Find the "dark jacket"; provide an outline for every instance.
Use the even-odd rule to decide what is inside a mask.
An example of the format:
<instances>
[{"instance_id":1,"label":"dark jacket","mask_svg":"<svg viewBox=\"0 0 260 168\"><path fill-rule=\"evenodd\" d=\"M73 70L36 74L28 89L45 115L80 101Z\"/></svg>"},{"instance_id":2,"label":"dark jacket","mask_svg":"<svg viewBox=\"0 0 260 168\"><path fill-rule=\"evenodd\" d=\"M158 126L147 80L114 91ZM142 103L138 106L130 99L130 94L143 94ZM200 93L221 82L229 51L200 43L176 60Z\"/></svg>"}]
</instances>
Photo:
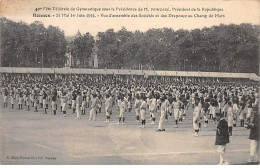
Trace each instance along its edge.
<instances>
[{"instance_id":1,"label":"dark jacket","mask_svg":"<svg viewBox=\"0 0 260 168\"><path fill-rule=\"evenodd\" d=\"M260 141L259 140L259 114L257 111L254 115L252 122L253 125L251 127L249 139L254 140Z\"/></svg>"},{"instance_id":2,"label":"dark jacket","mask_svg":"<svg viewBox=\"0 0 260 168\"><path fill-rule=\"evenodd\" d=\"M228 129L228 125L227 121L223 118L219 121L217 128L218 130L216 132L216 138L215 145L224 145L228 143L229 143L229 136Z\"/></svg>"}]
</instances>

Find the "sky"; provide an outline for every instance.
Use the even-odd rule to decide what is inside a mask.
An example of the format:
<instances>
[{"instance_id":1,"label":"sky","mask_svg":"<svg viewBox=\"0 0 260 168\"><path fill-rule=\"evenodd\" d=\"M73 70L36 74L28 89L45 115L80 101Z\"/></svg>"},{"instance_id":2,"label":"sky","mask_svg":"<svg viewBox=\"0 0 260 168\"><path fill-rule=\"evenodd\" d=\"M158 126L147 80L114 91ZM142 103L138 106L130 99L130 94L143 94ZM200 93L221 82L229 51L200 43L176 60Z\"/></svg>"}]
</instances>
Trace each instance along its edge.
<instances>
[{"instance_id":1,"label":"sky","mask_svg":"<svg viewBox=\"0 0 260 168\"><path fill-rule=\"evenodd\" d=\"M115 31L121 29L123 25L127 30L134 31L138 30L145 31L151 28L161 28L165 27L175 29L173 30L183 29L187 29L189 30L197 28L210 27L214 25L225 24L237 24L244 23L259 24L260 20L260 1L254 0L195 0L191 1L163 0L159 1L159 0L109 0L60 0L2 0L0 7L1 16L3 16L14 21L22 21L29 24L37 20L43 22L46 28L50 25L57 26L64 31L66 36L75 36L78 30L82 33L88 32L94 36L99 32L103 32L112 27ZM148 8L150 11L104 11L96 12L78 11L79 8L121 8L142 8L140 9ZM147 18L132 17L128 18L121 18L101 17L102 13L106 15L113 14L135 14L133 15L146 14L159 15L159 17ZM71 17L71 14L81 14L85 15L90 14L95 14L96 18L88 17ZM203 11L198 11L197 8L201 10L204 8L216 8L224 11L213 11L209 12ZM192 18L179 18L169 17L169 15L192 15ZM151 8L170 8L172 11L158 11L160 12L151 11ZM50 14L52 17L33 17L33 13L38 14ZM69 11L65 11L53 10L53 7L69 8ZM178 9L190 9L194 8L196 11L175 11L172 10L173 8ZM224 15L224 17L215 17L215 14ZM207 18L201 17L194 17L196 16L207 15ZM162 14L167 15L167 18L160 17ZM209 14L213 14L213 18L209 18ZM68 13L70 17L61 17L67 15ZM42 10L44 9L50 8L52 10ZM76 11L70 11L73 7ZM36 8L41 10L36 10Z\"/></svg>"}]
</instances>

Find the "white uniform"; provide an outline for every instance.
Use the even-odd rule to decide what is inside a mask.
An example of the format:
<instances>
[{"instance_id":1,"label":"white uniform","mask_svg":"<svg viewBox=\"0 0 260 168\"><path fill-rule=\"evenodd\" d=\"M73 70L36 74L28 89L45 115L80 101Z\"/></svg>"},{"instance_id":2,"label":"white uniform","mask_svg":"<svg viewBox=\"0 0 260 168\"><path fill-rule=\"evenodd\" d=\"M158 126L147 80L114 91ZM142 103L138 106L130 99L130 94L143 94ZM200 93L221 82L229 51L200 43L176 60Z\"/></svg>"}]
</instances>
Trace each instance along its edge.
<instances>
[{"instance_id":1,"label":"white uniform","mask_svg":"<svg viewBox=\"0 0 260 168\"><path fill-rule=\"evenodd\" d=\"M199 106L197 106L194 108L193 115L193 126L194 130L199 130L199 124L200 112L201 110Z\"/></svg>"},{"instance_id":2,"label":"white uniform","mask_svg":"<svg viewBox=\"0 0 260 168\"><path fill-rule=\"evenodd\" d=\"M254 105L257 105L259 102L258 93L255 93L255 100Z\"/></svg>"},{"instance_id":3,"label":"white uniform","mask_svg":"<svg viewBox=\"0 0 260 168\"><path fill-rule=\"evenodd\" d=\"M170 103L169 103L168 99L165 100L166 106L166 115L169 111L169 107Z\"/></svg>"},{"instance_id":4,"label":"white uniform","mask_svg":"<svg viewBox=\"0 0 260 168\"><path fill-rule=\"evenodd\" d=\"M227 111L227 117L228 123L228 127L231 127L233 123L233 108L231 107L229 107Z\"/></svg>"},{"instance_id":5,"label":"white uniform","mask_svg":"<svg viewBox=\"0 0 260 168\"><path fill-rule=\"evenodd\" d=\"M156 104L157 102L155 98L152 98L151 101L149 108L150 113L152 114L152 118L155 118L155 114L153 114L157 111L156 110L157 105Z\"/></svg>"},{"instance_id":6,"label":"white uniform","mask_svg":"<svg viewBox=\"0 0 260 168\"><path fill-rule=\"evenodd\" d=\"M4 103L7 103L8 97L7 95L3 95L4 99Z\"/></svg>"},{"instance_id":7,"label":"white uniform","mask_svg":"<svg viewBox=\"0 0 260 168\"><path fill-rule=\"evenodd\" d=\"M25 103L26 105L27 103L28 96L27 98L26 94L26 90L23 90L24 96L23 94L23 99Z\"/></svg>"},{"instance_id":8,"label":"white uniform","mask_svg":"<svg viewBox=\"0 0 260 168\"><path fill-rule=\"evenodd\" d=\"M23 101L23 97L19 97L18 100L18 104L21 105L22 105Z\"/></svg>"},{"instance_id":9,"label":"white uniform","mask_svg":"<svg viewBox=\"0 0 260 168\"><path fill-rule=\"evenodd\" d=\"M38 108L37 107L38 102L38 98L37 94L34 94L33 99L34 103L34 107Z\"/></svg>"},{"instance_id":10,"label":"white uniform","mask_svg":"<svg viewBox=\"0 0 260 168\"><path fill-rule=\"evenodd\" d=\"M51 107L52 105L52 110L57 110L56 107L56 102L52 100Z\"/></svg>"},{"instance_id":11,"label":"white uniform","mask_svg":"<svg viewBox=\"0 0 260 168\"><path fill-rule=\"evenodd\" d=\"M157 99L157 109L159 110L161 102L160 99Z\"/></svg>"},{"instance_id":12,"label":"white uniform","mask_svg":"<svg viewBox=\"0 0 260 168\"><path fill-rule=\"evenodd\" d=\"M67 96L68 94L68 98L66 99L68 99L67 103L70 105L72 104L72 96L71 92L68 92Z\"/></svg>"},{"instance_id":13,"label":"white uniform","mask_svg":"<svg viewBox=\"0 0 260 168\"><path fill-rule=\"evenodd\" d=\"M42 100L43 105L44 106L42 107L47 109L47 100L45 99Z\"/></svg>"},{"instance_id":14,"label":"white uniform","mask_svg":"<svg viewBox=\"0 0 260 168\"><path fill-rule=\"evenodd\" d=\"M110 116L112 109L112 97L108 97L105 102L105 108L106 116Z\"/></svg>"},{"instance_id":15,"label":"white uniform","mask_svg":"<svg viewBox=\"0 0 260 168\"><path fill-rule=\"evenodd\" d=\"M76 113L78 120L80 117L80 106L82 102L82 99L81 95L77 95L76 99L75 103L76 101Z\"/></svg>"},{"instance_id":16,"label":"white uniform","mask_svg":"<svg viewBox=\"0 0 260 168\"><path fill-rule=\"evenodd\" d=\"M34 96L32 91L31 90L30 98L32 105L34 101L34 97L32 96Z\"/></svg>"},{"instance_id":17,"label":"white uniform","mask_svg":"<svg viewBox=\"0 0 260 168\"><path fill-rule=\"evenodd\" d=\"M90 112L90 116L89 120L95 120L96 115L95 112L96 114L97 104L97 98L92 98L91 101L91 107L90 105L91 109Z\"/></svg>"},{"instance_id":18,"label":"white uniform","mask_svg":"<svg viewBox=\"0 0 260 168\"><path fill-rule=\"evenodd\" d=\"M159 122L158 129L161 130L163 129L163 126L166 114L167 106L166 102L164 102L166 101L162 102L161 107L161 114Z\"/></svg>"},{"instance_id":19,"label":"white uniform","mask_svg":"<svg viewBox=\"0 0 260 168\"><path fill-rule=\"evenodd\" d=\"M178 120L179 113L179 109L180 103L179 101L173 101L172 104L173 104L174 112L174 119L177 120Z\"/></svg>"},{"instance_id":20,"label":"white uniform","mask_svg":"<svg viewBox=\"0 0 260 168\"><path fill-rule=\"evenodd\" d=\"M144 120L145 118L145 114L148 107L148 106L147 102L143 100L140 107L141 120Z\"/></svg>"},{"instance_id":21,"label":"white uniform","mask_svg":"<svg viewBox=\"0 0 260 168\"><path fill-rule=\"evenodd\" d=\"M120 111L121 100L119 99L118 98L117 103L119 109Z\"/></svg>"},{"instance_id":22,"label":"white uniform","mask_svg":"<svg viewBox=\"0 0 260 168\"><path fill-rule=\"evenodd\" d=\"M233 109L235 113L237 113L239 109L238 110L238 106L237 103L234 103L233 105Z\"/></svg>"},{"instance_id":23,"label":"white uniform","mask_svg":"<svg viewBox=\"0 0 260 168\"><path fill-rule=\"evenodd\" d=\"M135 108L136 116L139 116L140 114L140 112L141 100L137 99L135 101Z\"/></svg>"},{"instance_id":24,"label":"white uniform","mask_svg":"<svg viewBox=\"0 0 260 168\"><path fill-rule=\"evenodd\" d=\"M179 119L182 119L183 117L183 109L179 108ZM179 107L183 106L183 102L180 102L179 105Z\"/></svg>"},{"instance_id":25,"label":"white uniform","mask_svg":"<svg viewBox=\"0 0 260 168\"><path fill-rule=\"evenodd\" d=\"M63 96L61 96L61 103L62 111L65 112L66 112L67 107L66 106L67 102L66 104L67 100L67 95Z\"/></svg>"},{"instance_id":26,"label":"white uniform","mask_svg":"<svg viewBox=\"0 0 260 168\"><path fill-rule=\"evenodd\" d=\"M131 104L130 99L127 103L129 111L130 113L131 111L130 112L131 109Z\"/></svg>"},{"instance_id":27,"label":"white uniform","mask_svg":"<svg viewBox=\"0 0 260 168\"><path fill-rule=\"evenodd\" d=\"M74 109L76 108L76 100L73 100L72 98L72 104L71 108Z\"/></svg>"},{"instance_id":28,"label":"white uniform","mask_svg":"<svg viewBox=\"0 0 260 168\"><path fill-rule=\"evenodd\" d=\"M213 120L216 116L216 107L212 105L210 107L210 113L212 114ZM215 99L214 100L215 102Z\"/></svg>"},{"instance_id":29,"label":"white uniform","mask_svg":"<svg viewBox=\"0 0 260 168\"><path fill-rule=\"evenodd\" d=\"M87 99L83 98L81 106L81 110L85 110L86 106L86 100ZM84 96L84 95L83 94L83 96Z\"/></svg>"},{"instance_id":30,"label":"white uniform","mask_svg":"<svg viewBox=\"0 0 260 168\"><path fill-rule=\"evenodd\" d=\"M40 91L39 102L41 104L43 104L43 90Z\"/></svg>"},{"instance_id":31,"label":"white uniform","mask_svg":"<svg viewBox=\"0 0 260 168\"><path fill-rule=\"evenodd\" d=\"M150 106L151 100L148 98L146 100L146 101L148 108ZM146 97L148 97L149 97L149 94L147 94Z\"/></svg>"},{"instance_id":32,"label":"white uniform","mask_svg":"<svg viewBox=\"0 0 260 168\"><path fill-rule=\"evenodd\" d=\"M86 107L88 108L89 107L90 99L90 94L91 93L87 92L86 99Z\"/></svg>"},{"instance_id":33,"label":"white uniform","mask_svg":"<svg viewBox=\"0 0 260 168\"><path fill-rule=\"evenodd\" d=\"M191 98L192 96L191 101L191 102L194 107L195 103L195 93L192 93Z\"/></svg>"},{"instance_id":34,"label":"white uniform","mask_svg":"<svg viewBox=\"0 0 260 168\"><path fill-rule=\"evenodd\" d=\"M15 104L15 100L13 95L11 95L10 97L11 101L10 99L12 105Z\"/></svg>"},{"instance_id":35,"label":"white uniform","mask_svg":"<svg viewBox=\"0 0 260 168\"><path fill-rule=\"evenodd\" d=\"M252 104L251 99L248 105L248 109L247 113L246 118L249 119L251 118L253 109L252 108Z\"/></svg>"},{"instance_id":36,"label":"white uniform","mask_svg":"<svg viewBox=\"0 0 260 168\"><path fill-rule=\"evenodd\" d=\"M26 105L29 106L30 106L31 101L30 96L29 94L26 98Z\"/></svg>"},{"instance_id":37,"label":"white uniform","mask_svg":"<svg viewBox=\"0 0 260 168\"><path fill-rule=\"evenodd\" d=\"M121 102L119 107L119 111L120 111L119 117L123 118L124 117L124 113L126 109L126 105L125 101L119 101Z\"/></svg>"}]
</instances>

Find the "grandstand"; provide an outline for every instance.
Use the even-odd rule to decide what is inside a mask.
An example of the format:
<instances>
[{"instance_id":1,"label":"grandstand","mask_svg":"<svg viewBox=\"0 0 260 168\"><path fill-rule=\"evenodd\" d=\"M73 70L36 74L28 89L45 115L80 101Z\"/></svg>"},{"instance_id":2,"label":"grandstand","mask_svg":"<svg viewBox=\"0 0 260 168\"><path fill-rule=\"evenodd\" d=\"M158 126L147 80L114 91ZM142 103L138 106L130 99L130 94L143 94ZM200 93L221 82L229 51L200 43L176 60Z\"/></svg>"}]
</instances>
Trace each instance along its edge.
<instances>
[{"instance_id":1,"label":"grandstand","mask_svg":"<svg viewBox=\"0 0 260 168\"><path fill-rule=\"evenodd\" d=\"M7 67L1 67L0 69L0 73L8 73L29 74L78 74L101 75L128 75L143 76L147 78L152 77L150 76L172 77L181 77L202 78L215 78L219 80L224 79L238 79L245 80L260 81L260 77L258 76L254 73L235 73L219 72L215 72L183 71L170 71L148 70L134 70L128 69L130 70L122 69L87 69L65 68L29 68Z\"/></svg>"}]
</instances>

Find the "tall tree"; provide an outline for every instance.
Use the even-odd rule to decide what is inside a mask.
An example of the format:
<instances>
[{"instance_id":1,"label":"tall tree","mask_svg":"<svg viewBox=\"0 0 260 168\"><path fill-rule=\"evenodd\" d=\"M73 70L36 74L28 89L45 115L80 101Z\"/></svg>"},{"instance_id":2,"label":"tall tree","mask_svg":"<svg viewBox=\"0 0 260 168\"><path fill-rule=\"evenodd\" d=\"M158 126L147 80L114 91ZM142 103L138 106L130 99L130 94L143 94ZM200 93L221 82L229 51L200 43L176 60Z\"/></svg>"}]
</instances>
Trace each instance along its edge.
<instances>
[{"instance_id":1,"label":"tall tree","mask_svg":"<svg viewBox=\"0 0 260 168\"><path fill-rule=\"evenodd\" d=\"M93 36L92 36L88 33L85 34L80 36L75 39L74 40L72 45L71 52L72 57L77 59L80 60L81 65L83 65L87 63L87 62L90 58L93 50L94 44L95 41Z\"/></svg>"},{"instance_id":2,"label":"tall tree","mask_svg":"<svg viewBox=\"0 0 260 168\"><path fill-rule=\"evenodd\" d=\"M119 42L113 29L109 29L105 32L99 32L97 35L96 45L98 49L98 53L97 53L101 62L103 62L103 65L101 66L108 68L117 68L120 66L120 62L117 60L118 50L118 44Z\"/></svg>"},{"instance_id":3,"label":"tall tree","mask_svg":"<svg viewBox=\"0 0 260 168\"><path fill-rule=\"evenodd\" d=\"M65 63L66 59L65 54L66 52L67 42L65 39L64 32L62 31L57 27L52 26L50 25L47 29L47 37L45 54L46 56L44 60L45 63L50 67L62 67Z\"/></svg>"},{"instance_id":4,"label":"tall tree","mask_svg":"<svg viewBox=\"0 0 260 168\"><path fill-rule=\"evenodd\" d=\"M5 18L0 18L1 30L1 46L2 66L11 66L42 67L51 67L52 65L56 65L62 67L65 61L66 41L64 36L64 32L57 28L52 27L54 26L49 26L49 30L50 29L56 30L50 33L52 31L47 30L41 22L37 21L32 23L33 24L27 25L26 23L20 22L17 23ZM55 57L57 59L51 59Z\"/></svg>"}]
</instances>

